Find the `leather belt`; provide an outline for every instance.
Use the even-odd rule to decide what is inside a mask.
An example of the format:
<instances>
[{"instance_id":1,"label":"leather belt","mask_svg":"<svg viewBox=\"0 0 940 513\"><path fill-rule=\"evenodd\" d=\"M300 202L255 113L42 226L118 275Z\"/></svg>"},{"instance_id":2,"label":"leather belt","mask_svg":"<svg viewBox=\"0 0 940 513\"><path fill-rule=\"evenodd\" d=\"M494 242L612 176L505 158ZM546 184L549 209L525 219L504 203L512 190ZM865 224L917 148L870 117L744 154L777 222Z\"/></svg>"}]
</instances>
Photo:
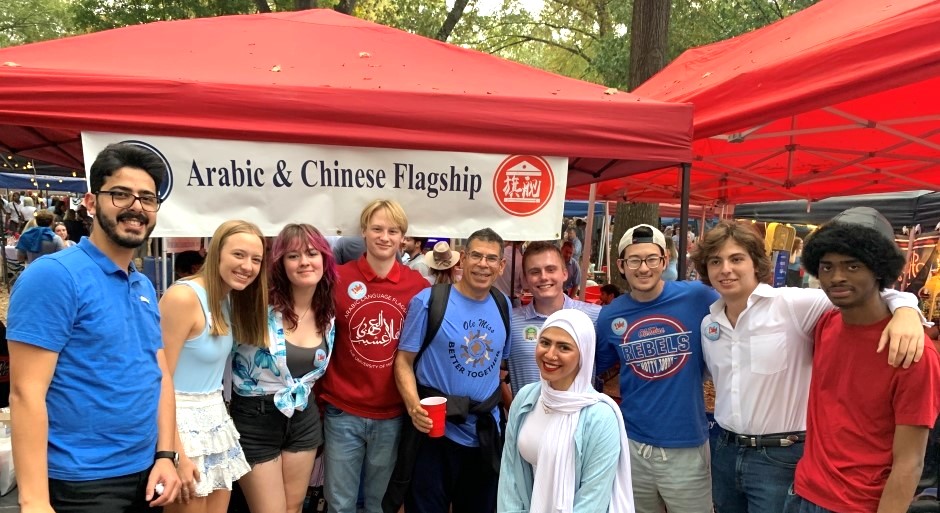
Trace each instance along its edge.
<instances>
[{"instance_id":1,"label":"leather belt","mask_svg":"<svg viewBox=\"0 0 940 513\"><path fill-rule=\"evenodd\" d=\"M725 430L726 438L729 442L741 447L757 448L764 447L788 447L805 441L806 431L757 435L744 435L735 433Z\"/></svg>"}]
</instances>

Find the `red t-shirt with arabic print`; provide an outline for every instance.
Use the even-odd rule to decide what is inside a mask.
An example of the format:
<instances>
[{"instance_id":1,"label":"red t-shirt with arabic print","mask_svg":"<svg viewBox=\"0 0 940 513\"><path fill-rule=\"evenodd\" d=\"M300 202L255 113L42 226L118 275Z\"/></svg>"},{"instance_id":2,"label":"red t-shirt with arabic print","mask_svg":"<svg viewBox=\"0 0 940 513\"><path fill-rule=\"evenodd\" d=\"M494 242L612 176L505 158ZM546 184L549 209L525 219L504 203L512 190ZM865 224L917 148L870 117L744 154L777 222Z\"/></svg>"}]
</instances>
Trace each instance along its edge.
<instances>
[{"instance_id":1,"label":"red t-shirt with arabic print","mask_svg":"<svg viewBox=\"0 0 940 513\"><path fill-rule=\"evenodd\" d=\"M318 382L317 392L319 399L353 415L374 419L393 418L403 413L403 404L394 380L393 365L408 304L418 292L429 286L428 281L419 273L397 262L384 279L376 276L364 256L338 267L339 279L334 291L336 310L336 335L333 354L328 370Z\"/></svg>"}]
</instances>

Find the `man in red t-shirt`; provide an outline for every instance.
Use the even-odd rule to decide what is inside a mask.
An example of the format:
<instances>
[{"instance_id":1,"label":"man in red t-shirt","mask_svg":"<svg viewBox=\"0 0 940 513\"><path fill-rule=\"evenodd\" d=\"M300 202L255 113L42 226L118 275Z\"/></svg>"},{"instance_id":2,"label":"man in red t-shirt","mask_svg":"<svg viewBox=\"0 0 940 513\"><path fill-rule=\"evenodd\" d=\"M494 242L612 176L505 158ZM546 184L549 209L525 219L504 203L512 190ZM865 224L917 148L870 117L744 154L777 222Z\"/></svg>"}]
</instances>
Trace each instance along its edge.
<instances>
[{"instance_id":1,"label":"man in red t-shirt","mask_svg":"<svg viewBox=\"0 0 940 513\"><path fill-rule=\"evenodd\" d=\"M874 350L891 315L879 292L896 280L906 261L895 243L890 223L874 209L861 207L847 210L810 236L803 252L803 262L807 271L817 277L832 303L840 308L823 315L816 327L812 378L809 398L805 452L797 467L794 488L796 493L787 504L786 513L852 512L903 513L907 511L921 473L928 434L940 411L940 358L932 344L925 343L922 361L906 369L892 367Z\"/></svg>"},{"instance_id":2,"label":"man in red t-shirt","mask_svg":"<svg viewBox=\"0 0 940 513\"><path fill-rule=\"evenodd\" d=\"M427 280L417 272L397 262L396 257L408 225L407 217L399 203L389 200L375 200L362 211L360 222L366 248L365 255L338 267L339 279L333 291L336 310L336 337L329 370L319 382L317 392L326 405L324 424L325 470L324 492L332 513L356 513L361 477L365 513L381 513L381 502L395 464L404 410L393 376L393 364L407 307L412 297L428 285Z\"/></svg>"}]
</instances>

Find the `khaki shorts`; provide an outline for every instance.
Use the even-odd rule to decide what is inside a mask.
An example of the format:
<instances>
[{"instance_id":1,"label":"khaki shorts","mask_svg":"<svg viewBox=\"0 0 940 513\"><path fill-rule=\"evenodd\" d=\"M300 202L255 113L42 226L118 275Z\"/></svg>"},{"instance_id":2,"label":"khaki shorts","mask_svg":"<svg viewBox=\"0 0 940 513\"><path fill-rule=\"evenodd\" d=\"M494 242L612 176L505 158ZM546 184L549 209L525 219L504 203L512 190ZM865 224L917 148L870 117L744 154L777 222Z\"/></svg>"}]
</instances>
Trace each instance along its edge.
<instances>
[{"instance_id":1,"label":"khaki shorts","mask_svg":"<svg viewBox=\"0 0 940 513\"><path fill-rule=\"evenodd\" d=\"M631 468L636 513L661 513L665 511L687 513L713 513L710 465L710 450L708 442L698 447L688 448L662 448L640 443L630 440Z\"/></svg>"}]
</instances>

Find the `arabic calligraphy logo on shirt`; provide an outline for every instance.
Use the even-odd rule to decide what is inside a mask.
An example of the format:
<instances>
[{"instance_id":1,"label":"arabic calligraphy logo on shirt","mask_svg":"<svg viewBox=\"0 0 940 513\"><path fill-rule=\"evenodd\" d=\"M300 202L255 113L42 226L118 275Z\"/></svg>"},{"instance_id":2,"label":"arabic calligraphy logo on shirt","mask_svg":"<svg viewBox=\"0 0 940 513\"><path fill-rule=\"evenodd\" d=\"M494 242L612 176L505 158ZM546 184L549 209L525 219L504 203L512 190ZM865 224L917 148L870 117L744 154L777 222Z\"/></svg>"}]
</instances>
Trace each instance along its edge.
<instances>
[{"instance_id":1,"label":"arabic calligraphy logo on shirt","mask_svg":"<svg viewBox=\"0 0 940 513\"><path fill-rule=\"evenodd\" d=\"M348 320L350 345L355 357L368 364L382 366L391 365L397 347L405 313L405 308L396 302L376 296L368 296L356 303L349 314Z\"/></svg>"}]
</instances>

